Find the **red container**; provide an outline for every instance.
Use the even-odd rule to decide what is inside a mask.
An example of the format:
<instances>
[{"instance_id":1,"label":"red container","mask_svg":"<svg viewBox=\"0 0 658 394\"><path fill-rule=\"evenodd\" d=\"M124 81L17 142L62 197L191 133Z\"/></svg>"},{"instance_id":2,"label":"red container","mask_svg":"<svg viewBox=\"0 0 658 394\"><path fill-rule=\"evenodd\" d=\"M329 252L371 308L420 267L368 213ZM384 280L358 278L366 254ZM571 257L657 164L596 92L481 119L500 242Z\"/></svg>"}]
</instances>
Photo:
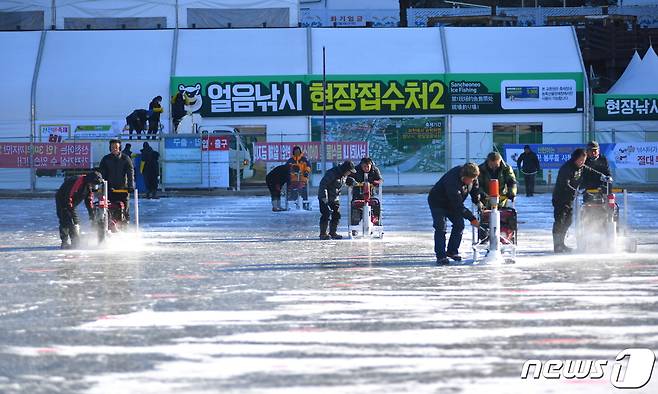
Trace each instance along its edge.
<instances>
[{"instance_id":1,"label":"red container","mask_svg":"<svg viewBox=\"0 0 658 394\"><path fill-rule=\"evenodd\" d=\"M489 183L489 191L488 193L490 197L499 197L499 184L498 179L491 179Z\"/></svg>"}]
</instances>

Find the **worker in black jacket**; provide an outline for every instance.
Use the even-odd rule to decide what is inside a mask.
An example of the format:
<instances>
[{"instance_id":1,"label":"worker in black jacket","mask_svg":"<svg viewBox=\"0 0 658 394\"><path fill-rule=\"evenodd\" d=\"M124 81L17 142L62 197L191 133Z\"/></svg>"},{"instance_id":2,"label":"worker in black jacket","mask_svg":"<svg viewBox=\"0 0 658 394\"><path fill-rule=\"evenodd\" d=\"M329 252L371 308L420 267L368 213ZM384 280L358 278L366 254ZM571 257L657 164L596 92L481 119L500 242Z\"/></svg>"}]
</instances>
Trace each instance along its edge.
<instances>
[{"instance_id":1,"label":"worker in black jacket","mask_svg":"<svg viewBox=\"0 0 658 394\"><path fill-rule=\"evenodd\" d=\"M77 247L79 242L79 223L80 221L75 207L84 201L89 214L90 220L94 220L93 213L93 193L103 181L101 174L95 171L87 174L74 177L67 177L56 193L56 211L59 222L59 232L61 240L61 249L68 249Z\"/></svg>"},{"instance_id":2,"label":"worker in black jacket","mask_svg":"<svg viewBox=\"0 0 658 394\"><path fill-rule=\"evenodd\" d=\"M434 249L438 265L444 265L449 262L448 257L456 261L460 261L459 248L465 226L463 220L467 218L474 227L479 227L479 223L471 211L465 207L463 202L470 193L473 202L479 204L479 190L478 183L479 167L473 163L466 163L465 165L455 167L444 174L431 190L428 196L428 201L433 219L434 235ZM453 224L446 251L446 218Z\"/></svg>"},{"instance_id":3,"label":"worker in black jacket","mask_svg":"<svg viewBox=\"0 0 658 394\"><path fill-rule=\"evenodd\" d=\"M188 104L189 99L185 90L179 90L171 99L171 113L173 125L173 133L178 133L178 125L180 124L181 120L186 114L185 105Z\"/></svg>"},{"instance_id":4,"label":"worker in black jacket","mask_svg":"<svg viewBox=\"0 0 658 394\"><path fill-rule=\"evenodd\" d=\"M290 167L288 163L274 167L266 176L266 183L271 195L272 207L272 212L277 212L286 210L282 207L281 200L281 191L284 185L288 184L290 180Z\"/></svg>"},{"instance_id":5,"label":"worker in black jacket","mask_svg":"<svg viewBox=\"0 0 658 394\"><path fill-rule=\"evenodd\" d=\"M110 153L103 157L99 165L99 170L104 178L108 183L108 198L109 202L119 202L124 203L126 220L129 220L129 209L128 200L129 194L133 192L135 187L134 174L134 167L131 159L126 155L121 153L121 141L114 139L109 142L110 148ZM129 193L118 192L114 192L113 189L126 189Z\"/></svg>"},{"instance_id":6,"label":"worker in black jacket","mask_svg":"<svg viewBox=\"0 0 658 394\"><path fill-rule=\"evenodd\" d=\"M160 167L159 160L160 154L152 148L148 142L143 142L143 148L140 150L141 154L141 162L143 163L142 172L146 189L147 189L146 196L147 199L158 199L157 194L160 172Z\"/></svg>"},{"instance_id":7,"label":"worker in black jacket","mask_svg":"<svg viewBox=\"0 0 658 394\"><path fill-rule=\"evenodd\" d=\"M597 189L601 187L606 188L608 181L612 181L610 167L607 159L604 155L600 153L600 148L597 141L590 141L587 145L585 165L587 170L583 174L581 189ZM592 196L586 192L583 195L584 202L588 201Z\"/></svg>"},{"instance_id":8,"label":"worker in black jacket","mask_svg":"<svg viewBox=\"0 0 658 394\"><path fill-rule=\"evenodd\" d=\"M319 205L321 214L320 223L320 239L324 240L329 239L342 239L342 236L337 234L337 229L340 218L340 203L339 201L341 190L346 181L347 176L356 172L354 164L348 160L338 166L328 170L320 182L318 192ZM349 183L354 183L353 178L349 178ZM327 228L329 228L329 232L327 235Z\"/></svg>"},{"instance_id":9,"label":"worker in black jacket","mask_svg":"<svg viewBox=\"0 0 658 394\"><path fill-rule=\"evenodd\" d=\"M161 104L162 100L162 96L155 96L149 104L148 133L151 139L155 140L158 132L160 120L160 116L163 111Z\"/></svg>"},{"instance_id":10,"label":"worker in black jacket","mask_svg":"<svg viewBox=\"0 0 658 394\"><path fill-rule=\"evenodd\" d=\"M552 204L554 208L554 222L552 231L554 248L554 253L568 253L573 250L565 245L565 241L566 233L572 222L573 206L574 200L583 178L584 165L586 158L586 153L584 149L580 148L572 152L570 160L563 164L559 170L552 196Z\"/></svg>"},{"instance_id":11,"label":"worker in black jacket","mask_svg":"<svg viewBox=\"0 0 658 394\"><path fill-rule=\"evenodd\" d=\"M532 150L529 145L524 145L524 152L517 158L517 167L524 176L525 190L526 196L530 197L534 195L536 173L537 174L540 169L540 165L538 157Z\"/></svg>"},{"instance_id":12,"label":"worker in black jacket","mask_svg":"<svg viewBox=\"0 0 658 394\"><path fill-rule=\"evenodd\" d=\"M129 139L133 139L132 138L133 131L136 131L137 139L141 139L141 135L143 131L147 128L147 121L149 117L149 112L144 109L135 109L131 114L126 117L126 122L129 128Z\"/></svg>"}]
</instances>

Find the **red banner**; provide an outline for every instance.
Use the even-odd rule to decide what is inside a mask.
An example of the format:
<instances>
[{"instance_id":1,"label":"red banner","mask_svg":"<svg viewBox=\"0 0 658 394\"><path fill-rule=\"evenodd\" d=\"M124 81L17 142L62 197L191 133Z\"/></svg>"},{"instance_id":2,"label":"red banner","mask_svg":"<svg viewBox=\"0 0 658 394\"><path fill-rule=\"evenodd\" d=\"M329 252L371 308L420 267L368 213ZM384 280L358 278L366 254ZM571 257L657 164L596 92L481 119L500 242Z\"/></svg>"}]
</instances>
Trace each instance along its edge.
<instances>
[{"instance_id":1,"label":"red banner","mask_svg":"<svg viewBox=\"0 0 658 394\"><path fill-rule=\"evenodd\" d=\"M264 143L258 142L254 144L254 161L277 162L283 162L288 160L292 155L292 150L294 146L300 146L306 157L309 161L316 162L320 162L321 142L272 142ZM341 162L347 160L358 161L362 158L368 156L368 143L364 141L333 141L326 143L327 157L327 161L334 162Z\"/></svg>"},{"instance_id":2,"label":"red banner","mask_svg":"<svg viewBox=\"0 0 658 394\"><path fill-rule=\"evenodd\" d=\"M30 168L32 159L34 168L47 169L88 168L92 168L91 151L91 143L86 143L0 143L0 168ZM33 146L33 153L30 151Z\"/></svg>"},{"instance_id":3,"label":"red banner","mask_svg":"<svg viewBox=\"0 0 658 394\"><path fill-rule=\"evenodd\" d=\"M209 151L229 150L229 136L216 136L210 135L208 136L204 136L202 140L202 151L206 151L211 150Z\"/></svg>"}]
</instances>

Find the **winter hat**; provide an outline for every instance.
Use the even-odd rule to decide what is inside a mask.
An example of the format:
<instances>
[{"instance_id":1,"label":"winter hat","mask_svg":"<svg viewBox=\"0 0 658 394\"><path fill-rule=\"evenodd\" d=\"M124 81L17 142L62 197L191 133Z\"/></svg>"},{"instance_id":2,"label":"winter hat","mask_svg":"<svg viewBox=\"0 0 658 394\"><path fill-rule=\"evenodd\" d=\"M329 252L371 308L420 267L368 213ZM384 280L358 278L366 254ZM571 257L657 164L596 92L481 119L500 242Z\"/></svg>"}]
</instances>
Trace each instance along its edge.
<instances>
[{"instance_id":1,"label":"winter hat","mask_svg":"<svg viewBox=\"0 0 658 394\"><path fill-rule=\"evenodd\" d=\"M341 164L340 167L341 172L344 173L348 171L351 173L356 173L356 170L354 164L349 160L347 160Z\"/></svg>"},{"instance_id":2,"label":"winter hat","mask_svg":"<svg viewBox=\"0 0 658 394\"><path fill-rule=\"evenodd\" d=\"M85 182L87 183L94 184L98 184L102 182L103 180L101 173L97 171L93 171L85 175Z\"/></svg>"},{"instance_id":3,"label":"winter hat","mask_svg":"<svg viewBox=\"0 0 658 394\"><path fill-rule=\"evenodd\" d=\"M593 141L588 142L587 147L589 149L599 149L599 143L597 141L591 140Z\"/></svg>"}]
</instances>

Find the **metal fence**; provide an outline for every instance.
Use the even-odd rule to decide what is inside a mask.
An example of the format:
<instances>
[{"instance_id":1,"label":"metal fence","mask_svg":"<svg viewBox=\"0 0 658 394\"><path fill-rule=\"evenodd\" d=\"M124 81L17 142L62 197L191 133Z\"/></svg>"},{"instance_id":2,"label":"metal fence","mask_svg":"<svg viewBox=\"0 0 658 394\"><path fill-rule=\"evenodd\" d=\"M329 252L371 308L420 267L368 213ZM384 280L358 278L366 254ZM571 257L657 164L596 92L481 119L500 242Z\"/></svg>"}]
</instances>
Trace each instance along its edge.
<instances>
[{"instance_id":1,"label":"metal fence","mask_svg":"<svg viewBox=\"0 0 658 394\"><path fill-rule=\"evenodd\" d=\"M224 188L238 190L246 186L264 186L266 173L274 167L287 161L294 145L301 145L313 168L310 184L317 185L324 171L348 159L358 164L359 159L368 155L376 163L389 185L431 185L448 169L468 161L482 163L489 152L497 149L504 155L505 144L568 144L585 147L587 141L593 139L602 144L602 151L611 163L615 178L626 185L643 184L658 184L658 131L637 129L633 130L610 129L587 133L579 131L558 131L497 130L491 131L466 130L446 132L442 124L416 120L380 119L365 121L345 119L329 121L323 134L321 125L312 124L311 132L262 133L255 135L237 133L234 139L228 139L225 151L215 153L202 149L204 134L168 135L149 141L154 149L160 152L161 176L161 188ZM29 137L0 137L0 190L54 190L62 183L63 177L81 171L74 168L77 160L83 170L98 166L101 158L109 152L108 139L82 140L65 140L58 142L32 142ZM123 144L131 143L133 156L138 161L143 140L130 140L122 136ZM558 174L555 169L540 172L540 181L549 183ZM88 161L75 155L84 155L84 143L89 145ZM51 165L68 155L66 166ZM64 156L55 157L63 145L67 148Z\"/></svg>"}]
</instances>

